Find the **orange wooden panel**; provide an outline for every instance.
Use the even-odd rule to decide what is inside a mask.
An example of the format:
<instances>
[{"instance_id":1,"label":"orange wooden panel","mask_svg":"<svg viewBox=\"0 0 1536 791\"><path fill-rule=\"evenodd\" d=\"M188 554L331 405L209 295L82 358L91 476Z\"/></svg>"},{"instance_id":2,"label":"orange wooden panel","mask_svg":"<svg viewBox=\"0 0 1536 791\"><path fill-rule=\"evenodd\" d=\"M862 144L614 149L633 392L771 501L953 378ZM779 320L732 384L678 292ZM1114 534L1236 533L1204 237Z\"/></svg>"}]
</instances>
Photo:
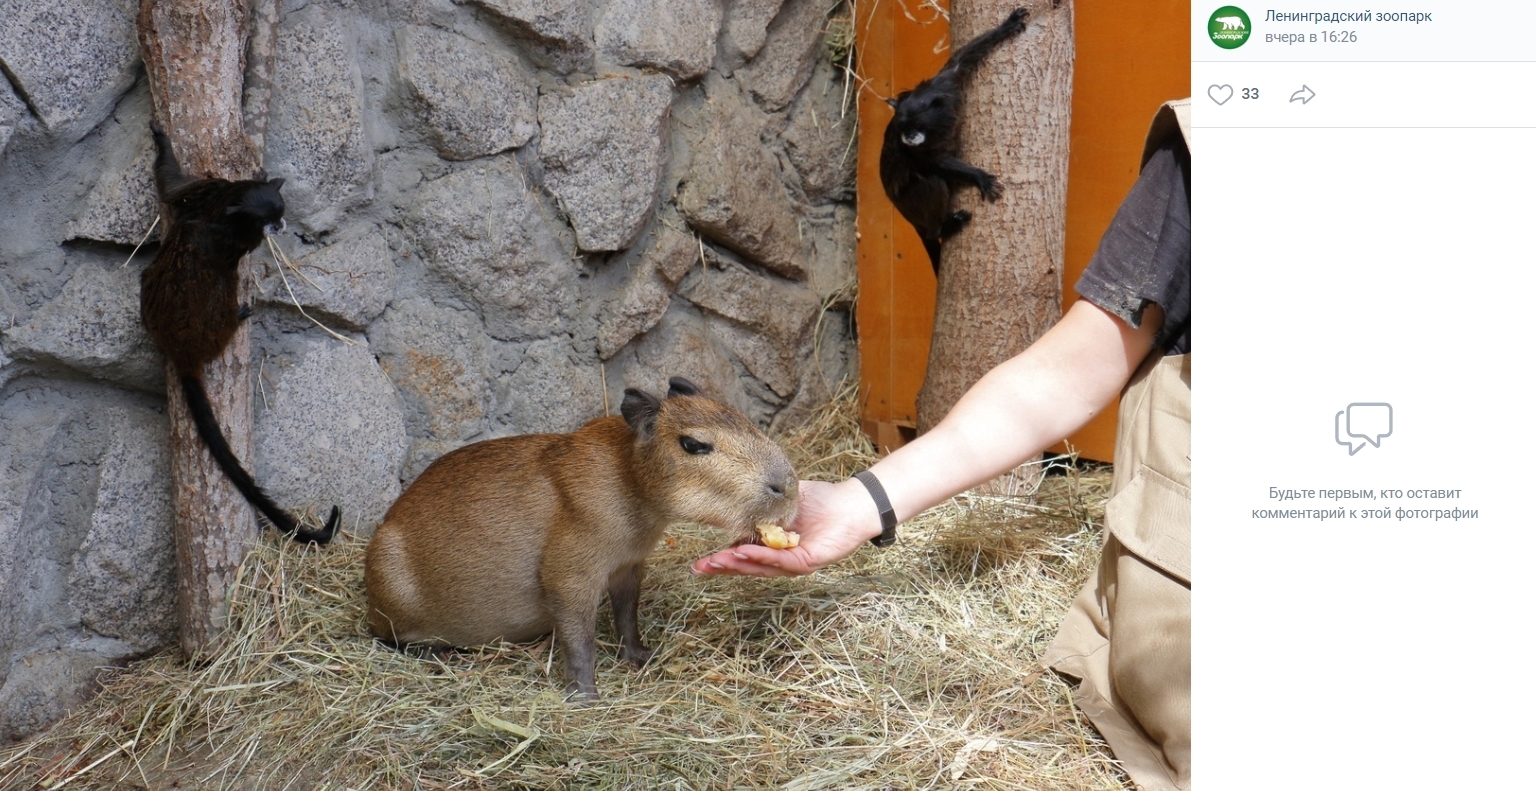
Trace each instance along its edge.
<instances>
[{"instance_id":1,"label":"orange wooden panel","mask_svg":"<svg viewBox=\"0 0 1536 791\"><path fill-rule=\"evenodd\" d=\"M1161 102L1190 96L1190 0L1116 0L1078 3L1074 8L1076 54L1069 168L1064 275L1064 309L1077 300L1073 286L1091 258L1104 231L1137 175L1146 129ZM1114 405L1067 441L1085 458L1112 461L1116 412Z\"/></svg>"}]
</instances>

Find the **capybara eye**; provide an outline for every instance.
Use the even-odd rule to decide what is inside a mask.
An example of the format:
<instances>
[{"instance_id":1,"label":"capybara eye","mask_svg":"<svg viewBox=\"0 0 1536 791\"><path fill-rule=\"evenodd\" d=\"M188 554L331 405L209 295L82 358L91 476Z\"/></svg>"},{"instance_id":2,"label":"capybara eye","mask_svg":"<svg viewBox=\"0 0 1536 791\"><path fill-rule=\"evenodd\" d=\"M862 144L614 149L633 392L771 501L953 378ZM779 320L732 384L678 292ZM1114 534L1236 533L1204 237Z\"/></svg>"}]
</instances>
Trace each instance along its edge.
<instances>
[{"instance_id":1,"label":"capybara eye","mask_svg":"<svg viewBox=\"0 0 1536 791\"><path fill-rule=\"evenodd\" d=\"M708 443L699 441L687 435L681 435L679 438L680 446L688 453L694 455L702 455L707 454L713 451L713 446Z\"/></svg>"}]
</instances>

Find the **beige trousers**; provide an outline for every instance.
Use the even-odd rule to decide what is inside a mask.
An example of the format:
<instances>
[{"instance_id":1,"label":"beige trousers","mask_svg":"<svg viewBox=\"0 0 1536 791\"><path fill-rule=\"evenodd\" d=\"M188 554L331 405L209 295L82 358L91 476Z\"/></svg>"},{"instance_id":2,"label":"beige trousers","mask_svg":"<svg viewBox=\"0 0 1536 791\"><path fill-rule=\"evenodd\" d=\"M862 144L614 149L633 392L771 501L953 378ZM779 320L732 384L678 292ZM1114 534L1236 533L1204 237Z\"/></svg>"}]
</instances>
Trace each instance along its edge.
<instances>
[{"instance_id":1,"label":"beige trousers","mask_svg":"<svg viewBox=\"0 0 1536 791\"><path fill-rule=\"evenodd\" d=\"M1099 567L1073 603L1044 659L1048 667L1082 680L1074 700L1102 734L1133 781L1145 791L1190 790L1191 717L1190 622L1190 355L1163 357L1154 355L1136 373L1121 400L1113 489L1106 508L1107 535Z\"/></svg>"}]
</instances>

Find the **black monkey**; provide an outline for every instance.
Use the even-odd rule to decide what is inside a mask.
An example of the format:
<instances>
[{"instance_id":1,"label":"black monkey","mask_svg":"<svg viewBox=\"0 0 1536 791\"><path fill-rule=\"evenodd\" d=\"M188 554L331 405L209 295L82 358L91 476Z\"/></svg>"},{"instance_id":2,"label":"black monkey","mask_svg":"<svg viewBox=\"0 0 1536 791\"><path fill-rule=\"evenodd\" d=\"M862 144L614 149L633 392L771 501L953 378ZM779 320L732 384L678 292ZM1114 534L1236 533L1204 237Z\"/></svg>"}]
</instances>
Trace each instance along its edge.
<instances>
[{"instance_id":1,"label":"black monkey","mask_svg":"<svg viewBox=\"0 0 1536 791\"><path fill-rule=\"evenodd\" d=\"M951 211L952 189L973 183L990 202L1000 198L1001 187L993 175L959 159L955 131L966 82L990 52L1012 36L1024 31L1028 12L1021 8L1014 10L1001 24L954 51L942 69L933 77L887 101L896 110L885 131L880 160L880 173L885 192L903 217L912 224L923 241L936 274L939 268L941 242L959 232L972 219L968 210Z\"/></svg>"},{"instance_id":2,"label":"black monkey","mask_svg":"<svg viewBox=\"0 0 1536 791\"><path fill-rule=\"evenodd\" d=\"M203 382L203 367L223 351L250 310L238 303L238 262L260 244L268 230L281 230L285 205L279 192L283 179L231 181L213 178L191 180L183 176L163 130L151 124L157 148L155 177L167 224L158 256L141 274L141 320L153 342L163 351L180 379L190 413L199 434L215 460L248 501L277 528L295 540L323 544L331 541L340 518L339 508L334 506L323 529L304 529L261 490L230 449L210 405Z\"/></svg>"}]
</instances>

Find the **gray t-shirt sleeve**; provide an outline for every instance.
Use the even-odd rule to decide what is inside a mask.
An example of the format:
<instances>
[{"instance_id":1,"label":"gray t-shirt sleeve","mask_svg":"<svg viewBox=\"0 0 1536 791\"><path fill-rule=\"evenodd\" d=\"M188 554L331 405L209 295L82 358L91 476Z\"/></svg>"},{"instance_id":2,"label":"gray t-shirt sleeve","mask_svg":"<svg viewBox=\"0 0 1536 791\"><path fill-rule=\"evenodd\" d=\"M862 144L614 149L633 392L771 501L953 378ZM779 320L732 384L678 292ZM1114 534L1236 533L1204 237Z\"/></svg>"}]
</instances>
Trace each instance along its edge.
<instances>
[{"instance_id":1,"label":"gray t-shirt sleeve","mask_svg":"<svg viewBox=\"0 0 1536 791\"><path fill-rule=\"evenodd\" d=\"M1190 155L1181 137L1173 134L1150 158L1107 229L1093 258L1074 288L1080 296L1138 328L1146 305L1153 302L1162 308L1165 320L1154 344L1168 355L1190 352L1191 294L1190 282L1191 258Z\"/></svg>"}]
</instances>

